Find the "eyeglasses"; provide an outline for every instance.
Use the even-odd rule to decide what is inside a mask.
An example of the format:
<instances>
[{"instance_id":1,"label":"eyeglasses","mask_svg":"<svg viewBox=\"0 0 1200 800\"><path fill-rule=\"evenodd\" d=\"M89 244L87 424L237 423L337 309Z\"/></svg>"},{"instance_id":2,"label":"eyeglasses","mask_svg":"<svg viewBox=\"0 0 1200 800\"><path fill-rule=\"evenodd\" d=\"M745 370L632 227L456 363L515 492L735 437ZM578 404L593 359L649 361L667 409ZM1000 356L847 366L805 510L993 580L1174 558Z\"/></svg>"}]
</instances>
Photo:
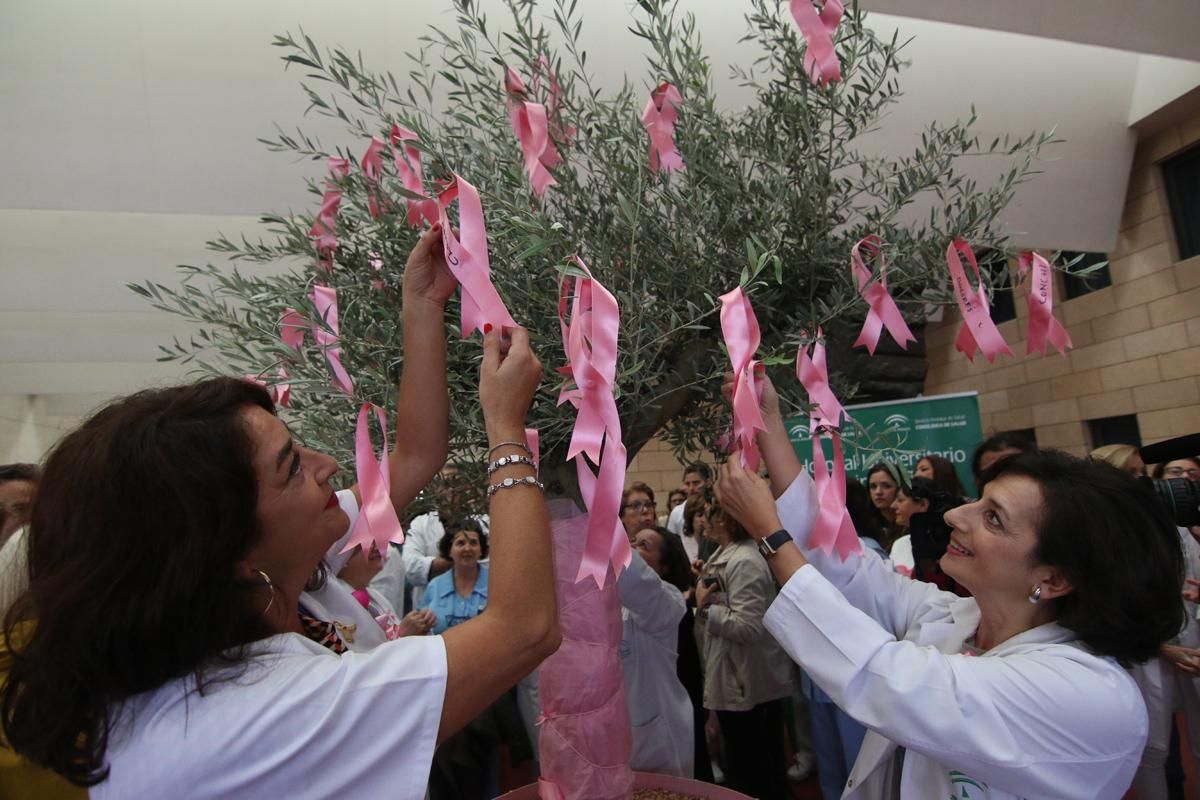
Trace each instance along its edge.
<instances>
[{"instance_id":1,"label":"eyeglasses","mask_svg":"<svg viewBox=\"0 0 1200 800\"><path fill-rule=\"evenodd\" d=\"M628 503L623 508L639 511L653 510L656 506L651 501L636 501Z\"/></svg>"},{"instance_id":2,"label":"eyeglasses","mask_svg":"<svg viewBox=\"0 0 1200 800\"><path fill-rule=\"evenodd\" d=\"M1200 468L1193 467L1189 467L1172 466L1165 469L1163 473L1164 477L1169 478L1185 478L1193 480L1200 480Z\"/></svg>"}]
</instances>

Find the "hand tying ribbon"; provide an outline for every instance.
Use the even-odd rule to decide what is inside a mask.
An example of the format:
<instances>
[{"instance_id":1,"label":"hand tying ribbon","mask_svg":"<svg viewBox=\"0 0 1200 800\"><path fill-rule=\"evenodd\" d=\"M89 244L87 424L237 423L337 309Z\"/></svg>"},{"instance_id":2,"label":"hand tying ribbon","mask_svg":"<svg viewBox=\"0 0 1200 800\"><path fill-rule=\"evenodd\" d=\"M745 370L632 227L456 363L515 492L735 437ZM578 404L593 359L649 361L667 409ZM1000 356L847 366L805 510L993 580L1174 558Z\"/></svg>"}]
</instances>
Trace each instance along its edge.
<instances>
[{"instance_id":1,"label":"hand tying ribbon","mask_svg":"<svg viewBox=\"0 0 1200 800\"><path fill-rule=\"evenodd\" d=\"M336 232L336 218L342 195L341 189L337 185L336 180L349 174L349 163L346 159L330 156L328 164L328 177L319 212L307 235L314 240L318 255L319 267L330 273L333 268L333 254L338 244Z\"/></svg>"},{"instance_id":2,"label":"hand tying ribbon","mask_svg":"<svg viewBox=\"0 0 1200 800\"><path fill-rule=\"evenodd\" d=\"M491 280L486 231L481 202L477 190L458 175L453 175L453 181L438 197L438 217L441 224L445 258L448 266L461 286L461 327L464 339L487 324L501 329L517 327ZM459 201L459 238L455 237L448 215L448 207L457 197Z\"/></svg>"},{"instance_id":3,"label":"hand tying ribbon","mask_svg":"<svg viewBox=\"0 0 1200 800\"><path fill-rule=\"evenodd\" d=\"M313 337L317 344L323 347L325 356L334 377L334 385L347 394L353 394L353 381L341 362L341 349L338 343L339 335L338 310L336 292L332 287L322 286L314 286L310 296L324 325L317 323L312 324Z\"/></svg>"},{"instance_id":4,"label":"hand tying ribbon","mask_svg":"<svg viewBox=\"0 0 1200 800\"><path fill-rule=\"evenodd\" d=\"M379 219L384 209L384 205L378 191L378 183L382 176L382 152L385 146L384 142L377 137L372 137L367 150L360 161L366 187L369 213L373 219Z\"/></svg>"},{"instance_id":5,"label":"hand tying ribbon","mask_svg":"<svg viewBox=\"0 0 1200 800\"><path fill-rule=\"evenodd\" d=\"M834 394L829 384L824 346L819 339L812 344L812 357L808 353L809 344L801 344L797 362L797 376L806 390L813 405L810 420L810 429L813 453L814 484L818 495L819 507L811 538L812 545L828 553L836 549L843 560L863 549L846 506L846 479L844 458L839 430L846 415L845 410ZM821 442L822 435L830 436L834 456L833 473L829 472Z\"/></svg>"},{"instance_id":6,"label":"hand tying ribbon","mask_svg":"<svg viewBox=\"0 0 1200 800\"><path fill-rule=\"evenodd\" d=\"M540 199L548 187L557 184L547 169L560 163L561 159L550 136L547 111L544 105L526 100L528 93L522 80L512 68L507 68L504 83L511 126L520 143L525 162L525 167L534 195Z\"/></svg>"},{"instance_id":7,"label":"hand tying ribbon","mask_svg":"<svg viewBox=\"0 0 1200 800\"><path fill-rule=\"evenodd\" d=\"M419 140L417 134L398 125L393 125L390 135L394 163L403 186L408 192L418 195L423 199L407 198L407 222L412 227L420 227L423 219L431 224L437 219L437 202L426 196L421 163L420 151L412 144L400 144L404 142L411 142Z\"/></svg>"},{"instance_id":8,"label":"hand tying ribbon","mask_svg":"<svg viewBox=\"0 0 1200 800\"><path fill-rule=\"evenodd\" d=\"M955 341L955 348L973 361L976 348L983 352L989 363L993 363L998 355L1002 353L1011 357L1013 354L991 318L988 297L973 250L963 237L955 237L947 249L946 257L958 304L964 320ZM979 284L977 289L971 284L959 258L959 253L965 255Z\"/></svg>"},{"instance_id":9,"label":"hand tying ribbon","mask_svg":"<svg viewBox=\"0 0 1200 800\"><path fill-rule=\"evenodd\" d=\"M793 17L807 44L804 59L804 68L811 82L824 86L841 79L840 65L834 46L833 37L845 11L839 0L825 0L819 16L811 0L791 0L790 6Z\"/></svg>"},{"instance_id":10,"label":"hand tying ribbon","mask_svg":"<svg viewBox=\"0 0 1200 800\"><path fill-rule=\"evenodd\" d=\"M1029 284L1025 287L1029 314L1027 348L1027 356L1037 350L1044 358L1048 344L1052 344L1065 356L1066 349L1074 347L1069 334L1053 315L1053 274L1049 262L1041 255L1030 251L1021 253L1018 260L1019 272L1022 278L1029 272Z\"/></svg>"},{"instance_id":11,"label":"hand tying ribbon","mask_svg":"<svg viewBox=\"0 0 1200 800\"><path fill-rule=\"evenodd\" d=\"M630 563L631 551L627 536L620 521L620 506L627 459L614 395L619 317L618 302L591 274L585 263L576 255L571 259L587 276L575 278L569 325L566 316L571 277L564 277L560 285L559 318L567 360L566 371L575 383L575 389L563 389L558 403L571 402L578 412L567 456L575 461L581 494L589 513L586 542L577 579L591 578L602 588L611 562L617 576ZM579 456L584 455L599 466L598 474L593 474L585 459Z\"/></svg>"},{"instance_id":12,"label":"hand tying ribbon","mask_svg":"<svg viewBox=\"0 0 1200 800\"><path fill-rule=\"evenodd\" d=\"M383 409L365 402L360 408L355 432L355 456L356 476L361 497L360 510L349 539L341 552L346 552L361 546L364 556L369 556L372 544L382 554L387 554L389 543L403 543L404 535L390 496L389 456L385 415ZM374 412L382 437L382 452L377 462L368 429L370 412Z\"/></svg>"},{"instance_id":13,"label":"hand tying ribbon","mask_svg":"<svg viewBox=\"0 0 1200 800\"><path fill-rule=\"evenodd\" d=\"M873 356L884 327L903 350L907 348L907 343L916 341L888 289L885 275L886 263L881 247L882 241L877 235L868 235L855 244L851 251L851 268L861 295L868 304L870 309L860 333L853 346L865 346ZM873 282L871 272L864 262L860 249L866 249L869 255L877 258L879 265L878 279Z\"/></svg>"},{"instance_id":14,"label":"hand tying ribbon","mask_svg":"<svg viewBox=\"0 0 1200 800\"><path fill-rule=\"evenodd\" d=\"M750 303L741 288L738 287L720 297L721 305L720 319L723 337L731 360L734 379L732 398L733 432L731 446L740 451L742 465L749 470L757 472L760 462L760 456L756 441L756 431L765 430L765 425L761 412L761 389L755 382L755 370L758 363L753 357L759 348L761 337L759 325Z\"/></svg>"},{"instance_id":15,"label":"hand tying ribbon","mask_svg":"<svg viewBox=\"0 0 1200 800\"><path fill-rule=\"evenodd\" d=\"M651 171L657 173L662 170L669 172L686 169L677 147L674 138L674 131L678 118L678 110L682 105L682 98L677 88L671 83L662 83L652 93L643 112L641 121L649 136L650 142L649 162Z\"/></svg>"}]
</instances>

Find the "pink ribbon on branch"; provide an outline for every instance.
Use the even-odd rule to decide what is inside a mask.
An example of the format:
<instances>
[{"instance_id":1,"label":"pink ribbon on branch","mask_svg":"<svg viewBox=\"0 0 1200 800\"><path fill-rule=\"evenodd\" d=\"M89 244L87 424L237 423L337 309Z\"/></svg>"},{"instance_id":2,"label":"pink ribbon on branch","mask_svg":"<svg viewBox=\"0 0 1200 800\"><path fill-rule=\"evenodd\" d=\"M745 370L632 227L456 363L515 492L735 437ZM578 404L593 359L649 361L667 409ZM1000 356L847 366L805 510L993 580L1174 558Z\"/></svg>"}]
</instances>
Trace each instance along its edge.
<instances>
[{"instance_id":1,"label":"pink ribbon on branch","mask_svg":"<svg viewBox=\"0 0 1200 800\"><path fill-rule=\"evenodd\" d=\"M732 402L732 436L731 447L739 450L742 466L756 472L760 463L760 455L756 442L756 433L766 428L761 412L761 388L756 384L755 371L758 363L753 357L759 348L761 337L759 325L750 302L741 289L738 287L720 297L721 305L720 317L722 333L731 361L734 379Z\"/></svg>"},{"instance_id":2,"label":"pink ribbon on branch","mask_svg":"<svg viewBox=\"0 0 1200 800\"><path fill-rule=\"evenodd\" d=\"M485 223L480 199L477 190L469 183L457 175L453 175L453 181L438 197L438 218L441 223L445 260L461 287L461 328L464 339L489 324L500 329L517 327L491 280ZM455 199L459 199L459 237L456 238L448 216L448 207Z\"/></svg>"},{"instance_id":3,"label":"pink ribbon on branch","mask_svg":"<svg viewBox=\"0 0 1200 800\"><path fill-rule=\"evenodd\" d=\"M1030 251L1021 253L1018 260L1019 272L1023 279L1027 272L1029 276L1026 294L1029 313L1027 347L1026 355L1038 351L1044 358L1049 343L1053 344L1063 356L1073 346L1070 336L1066 330L1053 315L1053 274L1049 262L1039 254Z\"/></svg>"},{"instance_id":4,"label":"pink ribbon on branch","mask_svg":"<svg viewBox=\"0 0 1200 800\"><path fill-rule=\"evenodd\" d=\"M545 107L547 111L549 134L553 141L564 144L569 142L576 133L575 127L562 123L560 106L562 95L562 90L548 57L544 54L538 57L533 78L533 90L535 94L540 92L542 75L546 75L547 85L546 100Z\"/></svg>"},{"instance_id":5,"label":"pink ribbon on branch","mask_svg":"<svg viewBox=\"0 0 1200 800\"><path fill-rule=\"evenodd\" d=\"M341 552L346 552L361 546L364 556L369 556L372 543L386 559L389 543L402 543L404 539L403 531L390 497L389 457L386 420L384 409L365 402L360 408L355 432L355 456L356 476L361 497L360 509L349 539ZM369 432L369 415L373 411L381 433L382 449L380 457L376 459Z\"/></svg>"},{"instance_id":6,"label":"pink ribbon on branch","mask_svg":"<svg viewBox=\"0 0 1200 800\"><path fill-rule=\"evenodd\" d=\"M338 244L336 232L336 218L342 195L341 189L337 186L336 179L346 177L349 172L349 162L343 158L331 156L328 163L328 177L319 212L308 233L309 237L315 240L315 246L318 253L319 267L330 273L333 268L333 254Z\"/></svg>"},{"instance_id":7,"label":"pink ribbon on branch","mask_svg":"<svg viewBox=\"0 0 1200 800\"><path fill-rule=\"evenodd\" d=\"M1013 354L991 318L988 297L972 247L961 237L955 237L947 248L946 257L954 288L956 299L964 320L955 342L955 348L973 361L977 347L991 364L1002 353L1011 357ZM959 257L960 253L966 257L978 282L978 288L971 284Z\"/></svg>"},{"instance_id":8,"label":"pink ribbon on branch","mask_svg":"<svg viewBox=\"0 0 1200 800\"><path fill-rule=\"evenodd\" d=\"M619 322L619 309L616 299L592 275L583 260L573 254L570 258L587 276L574 278L574 292L570 291L571 277L564 277L560 285L559 318L567 361L565 372L574 380L575 388L561 391L559 403L570 402L577 408L577 417L568 451L568 458L575 461L581 493L589 513L586 540L577 579L591 578L602 588L611 562L617 576L629 563L632 556L629 542L620 520L620 506L628 455L621 439L621 427L614 396ZM594 475L583 455L600 467ZM570 323L565 320L570 295Z\"/></svg>"},{"instance_id":9,"label":"pink ribbon on branch","mask_svg":"<svg viewBox=\"0 0 1200 800\"><path fill-rule=\"evenodd\" d=\"M519 141L524 157L525 167L534 195L541 199L547 188L557 184L547 169L561 163L561 158L550 136L549 121L546 106L528 100L529 93L519 75L511 68L506 68L504 87L507 97L507 104L511 126Z\"/></svg>"},{"instance_id":10,"label":"pink ribbon on branch","mask_svg":"<svg viewBox=\"0 0 1200 800\"><path fill-rule=\"evenodd\" d=\"M286 346L299 350L303 347L306 333L312 325L295 309L287 308L281 317L279 323L280 338Z\"/></svg>"},{"instance_id":11,"label":"pink ribbon on branch","mask_svg":"<svg viewBox=\"0 0 1200 800\"><path fill-rule=\"evenodd\" d=\"M662 170L669 172L686 169L677 147L674 136L674 130L678 120L678 110L682 105L682 97L677 88L671 83L663 83L653 90L641 117L641 121L648 134L650 142L649 164L652 172L657 173Z\"/></svg>"},{"instance_id":12,"label":"pink ribbon on branch","mask_svg":"<svg viewBox=\"0 0 1200 800\"><path fill-rule=\"evenodd\" d=\"M804 59L804 68L811 82L824 86L841 79L840 64L834 46L834 36L845 11L839 0L825 0L822 11L818 14L811 0L791 0L790 7L792 15L807 44Z\"/></svg>"},{"instance_id":13,"label":"pink ribbon on branch","mask_svg":"<svg viewBox=\"0 0 1200 800\"><path fill-rule=\"evenodd\" d=\"M386 208L386 202L379 196L378 185L383 173L382 153L386 145L379 137L372 137L367 150L362 157L361 164L366 189L369 213L373 219L378 219Z\"/></svg>"},{"instance_id":14,"label":"pink ribbon on branch","mask_svg":"<svg viewBox=\"0 0 1200 800\"><path fill-rule=\"evenodd\" d=\"M888 289L886 279L886 262L880 237L872 234L865 237L853 246L851 253L851 268L861 295L870 308L859 335L853 346L866 346L870 355L874 354L884 327L903 350L909 342L916 341ZM860 251L865 249L868 255L877 259L879 266L878 277L873 282L871 271L866 265Z\"/></svg>"},{"instance_id":15,"label":"pink ribbon on branch","mask_svg":"<svg viewBox=\"0 0 1200 800\"><path fill-rule=\"evenodd\" d=\"M824 346L819 338L811 344L813 354L809 357L809 344L801 344L797 362L797 375L808 394L813 407L810 418L810 430L813 452L814 483L818 498L818 510L811 541L813 547L817 547L828 553L836 550L843 560L855 553L861 552L861 544L846 506L846 478L840 431L846 412L830 387ZM827 434L832 440L834 459L832 475L827 466L821 440Z\"/></svg>"},{"instance_id":16,"label":"pink ribbon on branch","mask_svg":"<svg viewBox=\"0 0 1200 800\"><path fill-rule=\"evenodd\" d=\"M406 202L407 206L407 222L412 227L420 227L423 220L431 224L437 220L437 202L426 195L423 176L420 151L411 143L419 140L417 134L398 125L393 125L390 134L394 165L405 189L411 193L419 195L424 199L407 198Z\"/></svg>"},{"instance_id":17,"label":"pink ribbon on branch","mask_svg":"<svg viewBox=\"0 0 1200 800\"><path fill-rule=\"evenodd\" d=\"M248 374L244 376L246 380L268 389L273 403L282 407L288 407L290 403L290 384L286 383L289 377L287 370L280 366L277 371L278 382L269 386L259 374Z\"/></svg>"},{"instance_id":18,"label":"pink ribbon on branch","mask_svg":"<svg viewBox=\"0 0 1200 800\"><path fill-rule=\"evenodd\" d=\"M314 286L310 297L316 308L324 326L317 322L312 325L313 337L317 344L322 347L333 376L334 385L347 394L353 394L353 382L341 361L341 349L338 343L339 338L338 308L336 290L327 286Z\"/></svg>"}]
</instances>

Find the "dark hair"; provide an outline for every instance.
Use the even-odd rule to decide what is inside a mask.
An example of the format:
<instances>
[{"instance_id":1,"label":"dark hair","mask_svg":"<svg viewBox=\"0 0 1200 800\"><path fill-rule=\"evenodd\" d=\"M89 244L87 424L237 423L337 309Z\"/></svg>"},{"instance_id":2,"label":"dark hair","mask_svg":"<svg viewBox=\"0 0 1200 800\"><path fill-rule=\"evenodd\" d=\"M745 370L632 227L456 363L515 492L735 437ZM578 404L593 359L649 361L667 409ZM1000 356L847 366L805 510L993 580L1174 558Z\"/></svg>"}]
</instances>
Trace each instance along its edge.
<instances>
[{"instance_id":1,"label":"dark hair","mask_svg":"<svg viewBox=\"0 0 1200 800\"><path fill-rule=\"evenodd\" d=\"M12 750L82 786L95 785L109 774L104 758L116 703L192 674L201 692L211 681L205 668L241 661L240 645L271 635L257 608L249 607L247 590L262 588L235 579L235 568L259 539L253 445L240 415L251 406L275 413L264 388L237 378L214 378L190 385L140 392L110 404L61 440L46 460L28 532L28 588L7 614L4 630L9 649L7 681L0 690L0 726ZM36 618L32 632L14 630L21 619Z\"/></svg>"},{"instance_id":2,"label":"dark hair","mask_svg":"<svg viewBox=\"0 0 1200 800\"><path fill-rule=\"evenodd\" d=\"M1188 456L1183 457L1168 459L1160 463L1154 465L1151 476L1155 478L1164 478L1166 465L1172 461L1186 460L1190 461L1198 467L1200 467L1200 458Z\"/></svg>"},{"instance_id":3,"label":"dark hair","mask_svg":"<svg viewBox=\"0 0 1200 800\"><path fill-rule=\"evenodd\" d=\"M627 504L629 496L634 492L640 492L646 494L649 498L652 504L656 503L654 492L650 486L643 482L635 481L630 484L630 486L623 491L620 511L623 512Z\"/></svg>"},{"instance_id":4,"label":"dark hair","mask_svg":"<svg viewBox=\"0 0 1200 800\"><path fill-rule=\"evenodd\" d=\"M1000 452L1010 449L1017 450L1022 453L1031 452L1037 452L1038 448L1027 436L1017 431L1005 431L991 436L979 444L974 451L972 457L972 472L978 488L981 492L986 481L981 483L982 478L980 464L983 456L990 452Z\"/></svg>"},{"instance_id":5,"label":"dark hair","mask_svg":"<svg viewBox=\"0 0 1200 800\"><path fill-rule=\"evenodd\" d=\"M917 464L924 460L929 462L933 470L933 476L932 481L937 485L939 489L951 495L964 497L966 492L957 473L956 468L950 460L937 454L927 453L917 460Z\"/></svg>"},{"instance_id":6,"label":"dark hair","mask_svg":"<svg viewBox=\"0 0 1200 800\"><path fill-rule=\"evenodd\" d=\"M687 497L689 496L687 492L682 489L677 488L671 490L668 495L668 503L673 497L679 496L683 498L683 501L686 501Z\"/></svg>"},{"instance_id":7,"label":"dark hair","mask_svg":"<svg viewBox=\"0 0 1200 800\"><path fill-rule=\"evenodd\" d=\"M1096 653L1113 657L1124 664L1144 661L1157 654L1159 646L1179 633L1186 619L1179 595L1185 567L1179 535L1171 517L1144 484L1106 463L1073 457L1054 450L1016 454L995 464L983 474L985 484L1003 475L1024 475L1037 483L1044 500L1033 557L1035 562L1060 569L1073 586L1073 592L1055 599L1058 623L1074 632Z\"/></svg>"},{"instance_id":8,"label":"dark hair","mask_svg":"<svg viewBox=\"0 0 1200 800\"><path fill-rule=\"evenodd\" d=\"M944 490L933 480L922 477L914 477L910 485L899 490L911 499L927 501L926 511L913 513L909 518L908 529L914 557L920 567L922 561L936 561L944 555L950 540L951 528L944 518L946 512L964 504L966 498ZM923 576L917 576L924 580L929 580Z\"/></svg>"},{"instance_id":9,"label":"dark hair","mask_svg":"<svg viewBox=\"0 0 1200 800\"><path fill-rule=\"evenodd\" d=\"M853 524L859 536L873 539L882 546L885 540L887 524L886 520L871 501L869 491L861 482L855 479L846 479L847 496L846 505Z\"/></svg>"},{"instance_id":10,"label":"dark hair","mask_svg":"<svg viewBox=\"0 0 1200 800\"><path fill-rule=\"evenodd\" d=\"M693 580L690 561L684 548L680 537L660 525L642 530L653 530L658 536L662 543L660 549L660 556L662 568L662 579L685 593L693 584Z\"/></svg>"},{"instance_id":11,"label":"dark hair","mask_svg":"<svg viewBox=\"0 0 1200 800\"><path fill-rule=\"evenodd\" d=\"M869 483L870 476L878 472L882 471L888 474L889 478L899 486L906 484L899 468L893 463L886 461L880 461L871 467L867 473L867 478Z\"/></svg>"},{"instance_id":12,"label":"dark hair","mask_svg":"<svg viewBox=\"0 0 1200 800\"><path fill-rule=\"evenodd\" d=\"M729 533L731 541L736 542L745 540L750 538L749 534L739 521L734 518L729 512L725 511L718 500L714 498L711 502L708 518L711 522L715 518L719 517Z\"/></svg>"},{"instance_id":13,"label":"dark hair","mask_svg":"<svg viewBox=\"0 0 1200 800\"><path fill-rule=\"evenodd\" d=\"M37 483L40 478L40 470L38 466L34 464L24 463L14 463L12 464L0 465L0 484L13 481L24 481Z\"/></svg>"},{"instance_id":14,"label":"dark hair","mask_svg":"<svg viewBox=\"0 0 1200 800\"><path fill-rule=\"evenodd\" d=\"M683 472L685 478L688 473L697 473L705 481L711 480L711 468L706 464L702 462L695 462L688 465Z\"/></svg>"},{"instance_id":15,"label":"dark hair","mask_svg":"<svg viewBox=\"0 0 1200 800\"><path fill-rule=\"evenodd\" d=\"M704 512L705 506L711 504L713 498L711 490L707 489L695 495L690 495L684 503L683 522L683 535L694 537L696 532L693 529L693 521L696 514Z\"/></svg>"},{"instance_id":16,"label":"dark hair","mask_svg":"<svg viewBox=\"0 0 1200 800\"><path fill-rule=\"evenodd\" d=\"M450 554L454 539L459 532L468 531L476 533L480 542L481 552L481 558L486 558L489 550L488 537L483 533L482 528L478 520L471 518L466 518L452 521L444 526L444 533L438 543L439 554L446 559L450 559Z\"/></svg>"}]
</instances>

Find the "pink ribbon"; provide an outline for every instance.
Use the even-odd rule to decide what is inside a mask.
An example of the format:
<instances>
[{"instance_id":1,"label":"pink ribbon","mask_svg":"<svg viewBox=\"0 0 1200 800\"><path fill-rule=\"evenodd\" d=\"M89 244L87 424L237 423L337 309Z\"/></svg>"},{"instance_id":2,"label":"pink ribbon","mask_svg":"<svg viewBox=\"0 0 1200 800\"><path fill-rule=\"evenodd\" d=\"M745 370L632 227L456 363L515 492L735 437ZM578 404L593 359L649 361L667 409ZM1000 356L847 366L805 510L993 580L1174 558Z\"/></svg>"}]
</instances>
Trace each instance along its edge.
<instances>
[{"instance_id":1,"label":"pink ribbon","mask_svg":"<svg viewBox=\"0 0 1200 800\"><path fill-rule=\"evenodd\" d=\"M958 304L964 320L955 342L955 348L973 361L976 349L982 351L990 364L1002 353L1010 356L1014 355L991 319L988 298L974 253L969 244L961 237L955 237L947 249L946 257ZM965 255L979 284L977 288L973 286L965 272L958 253Z\"/></svg>"},{"instance_id":2,"label":"pink ribbon","mask_svg":"<svg viewBox=\"0 0 1200 800\"><path fill-rule=\"evenodd\" d=\"M246 374L244 379L268 389L273 403L282 407L288 407L290 403L290 384L281 382L270 385L258 374ZM278 381L285 381L290 377L286 371L281 365L277 370Z\"/></svg>"},{"instance_id":3,"label":"pink ribbon","mask_svg":"<svg viewBox=\"0 0 1200 800\"><path fill-rule=\"evenodd\" d=\"M531 451L531 458L534 463L535 472L539 470L540 466L540 440L539 431L535 428L525 428L526 441Z\"/></svg>"},{"instance_id":4,"label":"pink ribbon","mask_svg":"<svg viewBox=\"0 0 1200 800\"><path fill-rule=\"evenodd\" d=\"M807 44L804 60L804 68L811 82L825 86L841 79L840 65L834 46L833 37L845 11L839 0L825 0L819 16L811 0L790 0L791 13Z\"/></svg>"},{"instance_id":5,"label":"pink ribbon","mask_svg":"<svg viewBox=\"0 0 1200 800\"><path fill-rule=\"evenodd\" d=\"M365 556L369 555L371 546L375 546L381 554L387 554L389 543L403 543L404 535L390 496L389 456L384 409L365 402L360 408L355 432L355 454L356 476L361 497L361 506L349 539L341 552L347 552L356 547L361 547ZM373 411L382 435L382 453L377 461L369 433L369 414Z\"/></svg>"},{"instance_id":6,"label":"pink ribbon","mask_svg":"<svg viewBox=\"0 0 1200 800\"><path fill-rule=\"evenodd\" d=\"M311 326L296 309L287 308L281 317L279 323L280 337L284 344L298 351L303 347L306 333Z\"/></svg>"},{"instance_id":7,"label":"pink ribbon","mask_svg":"<svg viewBox=\"0 0 1200 800\"><path fill-rule=\"evenodd\" d=\"M384 209L384 203L379 195L378 184L383 174L382 159L382 153L385 147L385 143L377 137L372 137L367 150L361 159L361 167L365 181L369 213L373 219L379 219Z\"/></svg>"},{"instance_id":8,"label":"pink ribbon","mask_svg":"<svg viewBox=\"0 0 1200 800\"><path fill-rule=\"evenodd\" d=\"M349 163L346 159L330 156L328 164L328 177L319 212L307 235L314 240L318 255L319 266L328 272L333 269L333 254L338 244L336 232L336 218L342 195L341 189L337 186L336 179L345 177L349 172Z\"/></svg>"},{"instance_id":9,"label":"pink ribbon","mask_svg":"<svg viewBox=\"0 0 1200 800\"><path fill-rule=\"evenodd\" d=\"M1021 253L1018 260L1019 274L1023 277L1029 272L1029 281L1026 292L1029 315L1027 347L1027 356L1037 350L1044 358L1048 344L1053 344L1064 356L1067 349L1074 347L1069 334L1053 315L1053 275L1049 262L1041 255L1030 251Z\"/></svg>"},{"instance_id":10,"label":"pink ribbon","mask_svg":"<svg viewBox=\"0 0 1200 800\"><path fill-rule=\"evenodd\" d=\"M756 431L765 430L765 425L761 412L761 389L755 382L755 369L758 363L753 357L759 348L761 337L759 325L749 300L739 288L720 296L721 306L720 318L723 337L731 360L734 379L732 398L733 432L731 446L740 451L742 466L757 473L761 457L756 442Z\"/></svg>"},{"instance_id":11,"label":"pink ribbon","mask_svg":"<svg viewBox=\"0 0 1200 800\"><path fill-rule=\"evenodd\" d=\"M341 361L341 349L338 344L339 336L338 311L336 292L331 286L314 286L310 296L324 325L313 323L312 330L314 341L324 349L324 353L334 377L334 385L347 394L353 394L353 382Z\"/></svg>"},{"instance_id":12,"label":"pink ribbon","mask_svg":"<svg viewBox=\"0 0 1200 800\"><path fill-rule=\"evenodd\" d=\"M628 539L619 518L627 454L621 439L621 427L614 396L619 316L618 302L591 274L585 263L576 255L571 259L588 277L575 277L569 324L565 320L571 277L565 277L560 285L559 318L567 360L567 371L574 381L576 388L561 391L559 403L570 402L577 408L577 417L568 451L568 458L575 461L581 493L589 513L586 541L576 581L590 577L602 588L611 562L617 576L630 563L631 551ZM595 475L581 455L585 455L600 468Z\"/></svg>"},{"instance_id":13,"label":"pink ribbon","mask_svg":"<svg viewBox=\"0 0 1200 800\"><path fill-rule=\"evenodd\" d=\"M411 227L420 227L423 219L431 224L437 219L437 203L426 195L422 170L420 152L414 145L406 143L419 140L417 134L398 125L393 125L390 134L394 164L403 186L410 193L418 195L423 199L407 198L407 221Z\"/></svg>"},{"instance_id":14,"label":"pink ribbon","mask_svg":"<svg viewBox=\"0 0 1200 800\"><path fill-rule=\"evenodd\" d=\"M877 235L868 235L855 244L851 251L851 267L861 295L870 307L860 333L853 346L865 346L873 356L884 327L903 350L907 348L907 343L916 341L888 289L886 279L886 261L881 248L882 241ZM879 265L878 278L873 282L871 272L864 262L860 249L866 249L870 256L877 258Z\"/></svg>"},{"instance_id":15,"label":"pink ribbon","mask_svg":"<svg viewBox=\"0 0 1200 800\"><path fill-rule=\"evenodd\" d=\"M678 110L682 104L682 98L677 88L671 83L662 83L652 92L643 112L641 121L649 136L650 142L649 162L651 171L656 173L663 169L669 172L686 169L677 147L674 138L674 131L678 118Z\"/></svg>"},{"instance_id":16,"label":"pink ribbon","mask_svg":"<svg viewBox=\"0 0 1200 800\"><path fill-rule=\"evenodd\" d=\"M544 53L538 57L533 78L533 90L535 94L539 93L541 86L541 76L545 74L548 84L545 107L547 112L549 133L552 140L559 143L568 143L574 136L577 130L572 126L562 123L560 106L562 94L562 90L548 58Z\"/></svg>"},{"instance_id":17,"label":"pink ribbon","mask_svg":"<svg viewBox=\"0 0 1200 800\"><path fill-rule=\"evenodd\" d=\"M547 169L560 163L561 159L550 136L548 114L544 105L526 100L528 93L522 80L512 68L507 68L504 83L511 126L520 143L525 162L525 167L534 195L540 199L547 188L557 184Z\"/></svg>"},{"instance_id":18,"label":"pink ribbon","mask_svg":"<svg viewBox=\"0 0 1200 800\"><path fill-rule=\"evenodd\" d=\"M844 458L839 430L846 412L829 385L824 346L819 339L812 344L813 353L810 359L807 344L801 345L797 365L797 375L808 394L813 407L810 420L810 428L813 451L814 483L818 497L818 512L814 525L811 542L826 553L836 550L843 561L852 554L862 552L861 544L846 506L846 479ZM834 456L833 473L829 472L821 442L823 434L831 437Z\"/></svg>"},{"instance_id":19,"label":"pink ribbon","mask_svg":"<svg viewBox=\"0 0 1200 800\"><path fill-rule=\"evenodd\" d=\"M491 280L487 243L487 236L480 198L476 189L458 175L453 175L453 181L438 197L438 217L441 224L445 259L461 288L461 326L464 339L489 324L500 329L517 327ZM459 238L455 237L448 215L448 207L457 197L459 201Z\"/></svg>"}]
</instances>

